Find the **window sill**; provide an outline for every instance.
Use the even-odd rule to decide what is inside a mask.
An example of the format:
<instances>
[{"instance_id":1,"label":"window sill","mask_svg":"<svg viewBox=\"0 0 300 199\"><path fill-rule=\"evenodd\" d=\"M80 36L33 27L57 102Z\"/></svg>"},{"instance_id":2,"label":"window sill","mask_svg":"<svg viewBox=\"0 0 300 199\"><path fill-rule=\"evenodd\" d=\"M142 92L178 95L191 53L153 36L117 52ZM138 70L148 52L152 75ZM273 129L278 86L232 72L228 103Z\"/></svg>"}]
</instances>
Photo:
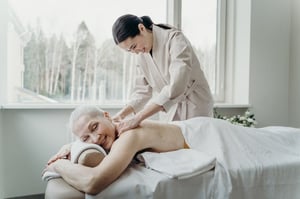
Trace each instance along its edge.
<instances>
[{"instance_id":1,"label":"window sill","mask_svg":"<svg viewBox=\"0 0 300 199\"><path fill-rule=\"evenodd\" d=\"M73 109L80 105L84 104L83 103L81 104L8 104L2 105L1 104L0 109L38 109ZM105 109L119 109L123 107L125 105L123 104L107 104L103 105L99 105L100 108ZM96 103L95 105L97 105Z\"/></svg>"},{"instance_id":2,"label":"window sill","mask_svg":"<svg viewBox=\"0 0 300 199\"><path fill-rule=\"evenodd\" d=\"M253 107L249 104L237 104L221 103L216 103L215 105L214 103L214 108L229 108L227 109L232 108L244 108L242 109L246 108L250 108Z\"/></svg>"},{"instance_id":3,"label":"window sill","mask_svg":"<svg viewBox=\"0 0 300 199\"><path fill-rule=\"evenodd\" d=\"M82 105L80 104L6 104L0 106L0 109L73 109L79 105ZM246 109L244 108L249 108L252 106L249 104L236 104L220 103L216 103L214 106L214 108L228 109L232 108L236 109L239 108ZM121 109L126 104L105 104L103 105L98 105L103 109Z\"/></svg>"}]
</instances>

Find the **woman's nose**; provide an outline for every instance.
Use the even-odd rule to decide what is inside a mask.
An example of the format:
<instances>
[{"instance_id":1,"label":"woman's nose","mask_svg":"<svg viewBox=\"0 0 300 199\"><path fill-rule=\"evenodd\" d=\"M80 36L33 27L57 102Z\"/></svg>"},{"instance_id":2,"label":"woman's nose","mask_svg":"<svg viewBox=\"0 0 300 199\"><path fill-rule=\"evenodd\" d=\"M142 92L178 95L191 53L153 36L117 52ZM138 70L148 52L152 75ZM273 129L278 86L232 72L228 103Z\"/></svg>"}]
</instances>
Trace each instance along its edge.
<instances>
[{"instance_id":1,"label":"woman's nose","mask_svg":"<svg viewBox=\"0 0 300 199\"><path fill-rule=\"evenodd\" d=\"M95 134L91 136L92 140L92 141L95 145L98 141L100 136L99 134Z\"/></svg>"}]
</instances>

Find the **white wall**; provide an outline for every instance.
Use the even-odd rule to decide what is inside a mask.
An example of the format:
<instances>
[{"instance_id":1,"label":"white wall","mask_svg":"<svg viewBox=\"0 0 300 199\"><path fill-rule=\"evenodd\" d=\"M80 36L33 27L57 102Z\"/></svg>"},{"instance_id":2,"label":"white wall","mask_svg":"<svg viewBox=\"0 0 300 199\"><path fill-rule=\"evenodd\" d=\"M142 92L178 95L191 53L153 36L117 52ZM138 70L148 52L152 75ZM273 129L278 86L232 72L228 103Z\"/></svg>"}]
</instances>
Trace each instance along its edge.
<instances>
[{"instance_id":1,"label":"white wall","mask_svg":"<svg viewBox=\"0 0 300 199\"><path fill-rule=\"evenodd\" d=\"M250 56L250 72L249 95L249 102L252 106L255 114L260 126L273 125L288 125L289 107L288 108L289 92L289 58L290 48L289 44L290 34L290 0L252 0L251 5L251 33Z\"/></svg>"},{"instance_id":2,"label":"white wall","mask_svg":"<svg viewBox=\"0 0 300 199\"><path fill-rule=\"evenodd\" d=\"M18 110L2 110L3 136L4 141L2 147L5 151L4 162L4 173L3 178L5 182L4 187L4 197L12 197L26 195L30 195L44 192L45 184L41 179L41 173L47 161L67 140L66 125L69 111L65 110L26 110L20 109Z\"/></svg>"},{"instance_id":3,"label":"white wall","mask_svg":"<svg viewBox=\"0 0 300 199\"><path fill-rule=\"evenodd\" d=\"M290 57L290 98L290 104L289 111L290 113L289 118L290 124L291 126L300 127L300 55L300 1L298 0L292 0L291 3L291 38L290 42L291 48L290 47L291 52Z\"/></svg>"},{"instance_id":4,"label":"white wall","mask_svg":"<svg viewBox=\"0 0 300 199\"><path fill-rule=\"evenodd\" d=\"M234 16L233 19L228 21L229 31L227 35L227 52L226 70L233 74L233 77L226 80L226 86L227 94L233 94L226 97L229 102L240 104L250 104L253 111L258 122L258 127L273 125L290 125L289 120L289 108L290 82L289 78L290 72L290 58L291 4L291 0L227 0L228 6L229 17Z\"/></svg>"},{"instance_id":5,"label":"white wall","mask_svg":"<svg viewBox=\"0 0 300 199\"><path fill-rule=\"evenodd\" d=\"M6 49L5 49L7 41L7 36L5 32L2 31L5 29L7 17L7 9L4 9L8 6L6 6L7 2L5 1L0 0L0 64L1 70L0 75L0 79L4 81L5 82L7 77L6 73L6 69L3 67L6 62ZM3 127L2 116L2 112L0 109L0 177L0 198L4 198L4 177L3 179L4 173L4 167L3 154L4 150L3 143ZM3 92L7 86L3 83L1 83L0 86L0 104L4 102L5 98L5 96Z\"/></svg>"},{"instance_id":6,"label":"white wall","mask_svg":"<svg viewBox=\"0 0 300 199\"><path fill-rule=\"evenodd\" d=\"M7 97L6 94L7 70L6 66L5 68L7 61L7 45L8 41L7 32L4 31L7 30L8 13L7 4L7 0L0 0L0 46L0 68L1 66L0 77L1 81L0 88L0 104L4 103L5 102Z\"/></svg>"},{"instance_id":7,"label":"white wall","mask_svg":"<svg viewBox=\"0 0 300 199\"><path fill-rule=\"evenodd\" d=\"M3 139L3 129L2 114L2 110L0 110L0 177L1 175L0 182L0 198L4 198L4 177L3 179L4 173L4 158L3 153L4 149L3 144L4 144Z\"/></svg>"}]
</instances>

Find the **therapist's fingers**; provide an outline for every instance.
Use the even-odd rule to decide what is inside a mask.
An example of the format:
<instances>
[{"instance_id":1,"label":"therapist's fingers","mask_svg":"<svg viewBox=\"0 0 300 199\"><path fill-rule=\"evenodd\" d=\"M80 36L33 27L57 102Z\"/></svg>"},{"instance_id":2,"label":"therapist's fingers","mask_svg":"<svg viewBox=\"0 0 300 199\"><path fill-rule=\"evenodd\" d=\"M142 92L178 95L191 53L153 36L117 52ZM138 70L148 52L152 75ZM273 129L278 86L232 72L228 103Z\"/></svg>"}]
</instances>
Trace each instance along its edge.
<instances>
[{"instance_id":1,"label":"therapist's fingers","mask_svg":"<svg viewBox=\"0 0 300 199\"><path fill-rule=\"evenodd\" d=\"M121 120L117 117L113 116L112 119L113 122L119 122Z\"/></svg>"},{"instance_id":2,"label":"therapist's fingers","mask_svg":"<svg viewBox=\"0 0 300 199\"><path fill-rule=\"evenodd\" d=\"M123 128L119 128L118 132L118 136L120 136L120 135L128 130L132 129L133 128L125 127L121 127Z\"/></svg>"},{"instance_id":3,"label":"therapist's fingers","mask_svg":"<svg viewBox=\"0 0 300 199\"><path fill-rule=\"evenodd\" d=\"M122 134L124 131L124 122L119 122L118 124L117 122L116 129L117 127L118 136Z\"/></svg>"},{"instance_id":4,"label":"therapist's fingers","mask_svg":"<svg viewBox=\"0 0 300 199\"><path fill-rule=\"evenodd\" d=\"M117 125L118 134L120 135L121 134L128 130L135 128L139 126L139 121L134 118L128 120L124 120Z\"/></svg>"},{"instance_id":5,"label":"therapist's fingers","mask_svg":"<svg viewBox=\"0 0 300 199\"><path fill-rule=\"evenodd\" d=\"M112 117L112 121L116 122L120 122L123 118L119 115L116 115Z\"/></svg>"}]
</instances>

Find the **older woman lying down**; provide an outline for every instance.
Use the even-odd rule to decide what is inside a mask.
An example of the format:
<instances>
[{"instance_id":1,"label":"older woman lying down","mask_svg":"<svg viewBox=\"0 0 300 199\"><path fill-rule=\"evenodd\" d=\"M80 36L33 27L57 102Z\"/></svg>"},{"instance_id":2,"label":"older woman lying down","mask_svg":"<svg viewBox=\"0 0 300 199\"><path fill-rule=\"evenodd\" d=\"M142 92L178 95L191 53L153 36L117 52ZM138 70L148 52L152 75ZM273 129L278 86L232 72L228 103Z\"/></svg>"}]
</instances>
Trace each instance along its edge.
<instances>
[{"instance_id":1,"label":"older woman lying down","mask_svg":"<svg viewBox=\"0 0 300 199\"><path fill-rule=\"evenodd\" d=\"M112 121L108 113L101 110L95 106L80 106L73 111L70 118L70 126L73 133L83 142L98 144L104 148L109 154L103 158L101 163L94 167L88 167L78 164L74 164L70 161L62 158L70 152L70 145L66 145L54 157L49 160L48 165L45 171L53 171L61 175L64 181L79 191L90 194L97 194L115 181L126 169L137 152L145 150L156 152L165 152L188 148L195 149L216 157L217 161L215 169L213 188L211 192L211 198L251 198L255 194L261 194L257 187L262 187L263 196L270 194L270 198L280 197L272 187L281 190L280 186L288 184L298 186L298 179L294 177L300 174L300 160L299 156L300 146L300 130L288 127L255 129L233 125L223 120L205 117L200 117L187 120L168 123L163 123L151 121L144 121L138 128L130 130L118 136L117 126ZM249 192L255 183L256 188L253 192ZM271 187L270 192L265 187ZM289 176L289 170L293 173ZM243 186L247 188L241 190ZM239 190L235 192L238 186Z\"/></svg>"},{"instance_id":2,"label":"older woman lying down","mask_svg":"<svg viewBox=\"0 0 300 199\"><path fill-rule=\"evenodd\" d=\"M142 150L146 149L157 152L164 152L177 150L185 148L185 141L180 129L177 125L146 121L141 124L138 128L130 130L122 134L118 138L118 132L116 126L112 121L108 113L101 110L95 106L80 106L72 112L70 119L70 126L73 132L78 138L84 142L97 144L101 146L107 151L109 151L108 155L102 160L101 164L95 167L86 167L79 164L73 164L68 160L64 159L60 159L68 153L67 147L66 149L67 153L58 154L49 160L46 170L50 171L54 171L62 176L65 181L77 189L90 194L97 194L118 178L127 167L136 153Z\"/></svg>"}]
</instances>

